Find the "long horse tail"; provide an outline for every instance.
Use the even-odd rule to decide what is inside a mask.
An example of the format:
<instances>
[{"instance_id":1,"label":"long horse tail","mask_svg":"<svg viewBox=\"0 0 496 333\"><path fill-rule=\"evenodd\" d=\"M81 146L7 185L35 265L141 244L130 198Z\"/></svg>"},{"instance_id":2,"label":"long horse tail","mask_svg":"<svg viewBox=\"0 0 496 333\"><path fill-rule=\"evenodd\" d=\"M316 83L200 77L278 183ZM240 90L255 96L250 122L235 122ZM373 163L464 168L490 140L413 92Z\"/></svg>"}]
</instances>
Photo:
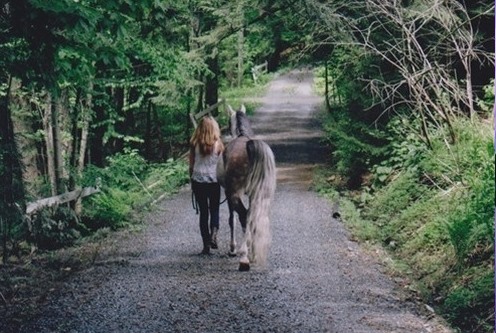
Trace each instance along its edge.
<instances>
[{"instance_id":1,"label":"long horse tail","mask_svg":"<svg viewBox=\"0 0 496 333\"><path fill-rule=\"evenodd\" d=\"M250 162L250 170L247 181L246 192L249 198L250 202L247 219L247 227L250 235L248 245L254 258L259 264L265 265L271 240L269 215L270 213L270 206L275 192L276 184L276 168L274 154L268 145L264 142L260 140L251 140L247 142L247 149Z\"/></svg>"}]
</instances>

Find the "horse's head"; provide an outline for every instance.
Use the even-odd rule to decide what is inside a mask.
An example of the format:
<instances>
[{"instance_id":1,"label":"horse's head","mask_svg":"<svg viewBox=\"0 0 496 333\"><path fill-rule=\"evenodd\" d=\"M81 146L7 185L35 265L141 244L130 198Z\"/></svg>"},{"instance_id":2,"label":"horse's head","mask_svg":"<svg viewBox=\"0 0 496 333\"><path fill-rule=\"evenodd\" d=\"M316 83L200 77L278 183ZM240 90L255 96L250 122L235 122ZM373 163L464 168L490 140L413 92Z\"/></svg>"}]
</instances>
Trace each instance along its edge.
<instances>
[{"instance_id":1,"label":"horse's head","mask_svg":"<svg viewBox=\"0 0 496 333\"><path fill-rule=\"evenodd\" d=\"M229 122L228 126L232 136L236 137L240 135L239 130L239 123L238 118L242 116L241 115L242 114L246 114L246 109L244 105L245 104L242 104L239 111L237 111L234 111L230 104L229 106L228 104L227 112L228 111L229 118ZM241 114L238 117L238 112Z\"/></svg>"},{"instance_id":2,"label":"horse's head","mask_svg":"<svg viewBox=\"0 0 496 333\"><path fill-rule=\"evenodd\" d=\"M228 104L229 125L230 132L233 137L244 136L253 136L253 133L250 124L246 115L246 109L243 103L238 111L234 111L232 107Z\"/></svg>"}]
</instances>

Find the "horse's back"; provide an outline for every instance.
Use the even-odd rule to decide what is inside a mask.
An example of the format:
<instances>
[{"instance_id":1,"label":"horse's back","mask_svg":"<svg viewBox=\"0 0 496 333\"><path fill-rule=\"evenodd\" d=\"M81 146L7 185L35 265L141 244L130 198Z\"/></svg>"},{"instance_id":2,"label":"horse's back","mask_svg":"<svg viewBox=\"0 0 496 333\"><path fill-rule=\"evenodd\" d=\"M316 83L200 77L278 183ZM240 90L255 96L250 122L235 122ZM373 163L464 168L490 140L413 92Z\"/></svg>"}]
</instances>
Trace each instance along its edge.
<instances>
[{"instance_id":1,"label":"horse's back","mask_svg":"<svg viewBox=\"0 0 496 333\"><path fill-rule=\"evenodd\" d=\"M247 144L250 140L248 137L241 136L228 143L222 157L222 167L218 169L218 177L222 180L222 184L228 192L235 192L244 187L250 167L250 163L247 148L246 150Z\"/></svg>"}]
</instances>

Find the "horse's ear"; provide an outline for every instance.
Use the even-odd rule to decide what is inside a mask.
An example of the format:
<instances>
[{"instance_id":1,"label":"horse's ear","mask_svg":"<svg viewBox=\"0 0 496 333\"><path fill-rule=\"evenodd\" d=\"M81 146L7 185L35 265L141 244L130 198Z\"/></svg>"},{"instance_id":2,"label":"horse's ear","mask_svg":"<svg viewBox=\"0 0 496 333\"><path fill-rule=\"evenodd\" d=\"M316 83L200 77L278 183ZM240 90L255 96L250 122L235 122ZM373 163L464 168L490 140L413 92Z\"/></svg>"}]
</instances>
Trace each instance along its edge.
<instances>
[{"instance_id":1,"label":"horse's ear","mask_svg":"<svg viewBox=\"0 0 496 333\"><path fill-rule=\"evenodd\" d=\"M235 112L232 107L228 104L227 107L228 114L230 117L234 115L235 113Z\"/></svg>"},{"instance_id":2,"label":"horse's ear","mask_svg":"<svg viewBox=\"0 0 496 333\"><path fill-rule=\"evenodd\" d=\"M241 112L246 114L246 109L244 104L242 104L240 110Z\"/></svg>"}]
</instances>

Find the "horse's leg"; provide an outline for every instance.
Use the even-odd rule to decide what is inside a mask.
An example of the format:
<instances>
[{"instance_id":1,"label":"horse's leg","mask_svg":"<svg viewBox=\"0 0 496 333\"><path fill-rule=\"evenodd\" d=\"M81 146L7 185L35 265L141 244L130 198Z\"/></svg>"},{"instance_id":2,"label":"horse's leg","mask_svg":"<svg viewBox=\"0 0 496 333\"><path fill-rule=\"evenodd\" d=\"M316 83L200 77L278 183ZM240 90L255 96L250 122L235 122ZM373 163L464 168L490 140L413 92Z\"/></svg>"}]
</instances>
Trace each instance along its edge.
<instances>
[{"instance_id":1,"label":"horse's leg","mask_svg":"<svg viewBox=\"0 0 496 333\"><path fill-rule=\"evenodd\" d=\"M230 237L230 245L229 256L236 256L236 244L234 230L234 213L233 204L232 204L230 199L227 200L229 212L229 217Z\"/></svg>"},{"instance_id":2,"label":"horse's leg","mask_svg":"<svg viewBox=\"0 0 496 333\"><path fill-rule=\"evenodd\" d=\"M256 260L255 255L254 242L252 241L251 240L255 238L256 236L256 228L251 228L253 227L249 228L250 231L250 242L247 244L249 245L248 252L249 250L248 255L250 262L255 262Z\"/></svg>"},{"instance_id":3,"label":"horse's leg","mask_svg":"<svg viewBox=\"0 0 496 333\"><path fill-rule=\"evenodd\" d=\"M243 236L241 246L239 252L240 253L239 268L240 271L249 271L250 269L250 261L249 257L250 257L249 249L251 246L251 233L249 229L245 228L243 234Z\"/></svg>"},{"instance_id":4,"label":"horse's leg","mask_svg":"<svg viewBox=\"0 0 496 333\"><path fill-rule=\"evenodd\" d=\"M244 206L239 196L234 194L232 203L234 209L238 214L238 215L243 232L243 236L242 241L239 252L240 255L239 268L240 271L248 271L250 268L250 263L248 257L248 249L251 242L251 238L250 233L247 227L247 210Z\"/></svg>"}]
</instances>

